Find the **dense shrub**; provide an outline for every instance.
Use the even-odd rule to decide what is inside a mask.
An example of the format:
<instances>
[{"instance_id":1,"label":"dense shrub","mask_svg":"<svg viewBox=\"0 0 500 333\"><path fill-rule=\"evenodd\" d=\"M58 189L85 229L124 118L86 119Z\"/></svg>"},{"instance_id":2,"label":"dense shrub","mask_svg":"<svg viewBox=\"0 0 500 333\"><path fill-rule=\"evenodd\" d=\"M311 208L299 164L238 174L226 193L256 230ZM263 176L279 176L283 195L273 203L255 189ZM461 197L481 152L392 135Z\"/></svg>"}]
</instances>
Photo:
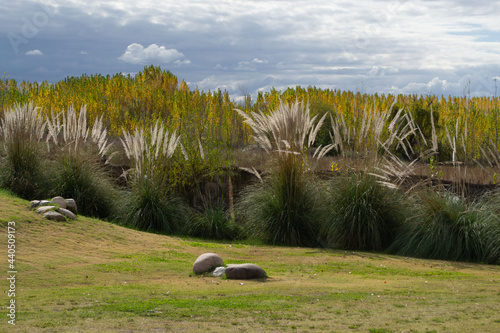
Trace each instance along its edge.
<instances>
[{"instance_id":1,"label":"dense shrub","mask_svg":"<svg viewBox=\"0 0 500 333\"><path fill-rule=\"evenodd\" d=\"M123 200L119 207L120 211L117 216L122 223L144 231L160 232L165 233L176 233L186 224L188 216L189 209L183 200L154 178L145 174L144 179L136 179L133 184L131 191L124 195Z\"/></svg>"},{"instance_id":2,"label":"dense shrub","mask_svg":"<svg viewBox=\"0 0 500 333\"><path fill-rule=\"evenodd\" d=\"M41 114L40 108L34 106L31 103L26 105L17 105L13 108L6 111L3 117L0 121L0 186L11 190L16 194L26 199L33 199L38 194L43 177L42 173L43 169L43 161L42 156L46 149L40 143L44 135L45 127L45 123Z\"/></svg>"},{"instance_id":3,"label":"dense shrub","mask_svg":"<svg viewBox=\"0 0 500 333\"><path fill-rule=\"evenodd\" d=\"M117 199L118 193L109 177L98 163L93 161L91 157L85 157L84 155L66 154L62 154L57 161L54 167L53 186L53 193L50 195L59 195L65 198L73 198L77 204L79 214L107 219L112 215L114 204Z\"/></svg>"},{"instance_id":4,"label":"dense shrub","mask_svg":"<svg viewBox=\"0 0 500 333\"><path fill-rule=\"evenodd\" d=\"M124 131L124 138L122 142L126 155L131 161L132 168L130 193L124 201L124 205L120 205L121 211L117 215L122 218L123 222L140 230L170 233L176 233L187 222L188 210L185 202L175 194L169 181L168 172L172 157L179 144L179 138L174 131L171 135L158 120L155 125L145 132L144 128L137 128L133 134Z\"/></svg>"},{"instance_id":5,"label":"dense shrub","mask_svg":"<svg viewBox=\"0 0 500 333\"><path fill-rule=\"evenodd\" d=\"M234 222L226 211L221 206L215 206L211 207L206 207L204 211L194 214L184 229L184 233L188 235L207 239L224 240L234 240L243 238L243 232L242 227Z\"/></svg>"},{"instance_id":6,"label":"dense shrub","mask_svg":"<svg viewBox=\"0 0 500 333\"><path fill-rule=\"evenodd\" d=\"M58 195L68 198L72 198L76 201L79 213L84 215L102 218L110 218L117 195L117 192L105 171L103 170L101 161L103 161L111 146L108 142L107 131L103 124L102 117L95 120L93 126L88 125L86 107L82 106L79 111L71 107L56 114L52 113L47 122L48 136L47 141L52 154L52 160L50 173L52 177L47 177L51 182L45 185L46 196L53 195Z\"/></svg>"},{"instance_id":7,"label":"dense shrub","mask_svg":"<svg viewBox=\"0 0 500 333\"><path fill-rule=\"evenodd\" d=\"M466 204L466 201L450 193L439 193L434 191L424 190L420 195L420 205L419 209L412 218L408 219L398 234L397 238L389 250L391 252L406 256L459 261L482 261L485 257L486 238L484 234L486 230L485 223L484 207L479 203Z\"/></svg>"},{"instance_id":8,"label":"dense shrub","mask_svg":"<svg viewBox=\"0 0 500 333\"><path fill-rule=\"evenodd\" d=\"M327 246L334 248L357 250L383 250L393 241L398 227L405 217L406 206L402 195L393 190L378 183L375 177L365 173L347 176L338 176L331 181L327 208L328 212L322 227L322 234Z\"/></svg>"},{"instance_id":9,"label":"dense shrub","mask_svg":"<svg viewBox=\"0 0 500 333\"><path fill-rule=\"evenodd\" d=\"M500 190L490 193L483 198L484 202L484 210L483 212L484 220L482 236L484 237L485 245L485 251L484 262L491 264L500 265Z\"/></svg>"},{"instance_id":10,"label":"dense shrub","mask_svg":"<svg viewBox=\"0 0 500 333\"><path fill-rule=\"evenodd\" d=\"M321 216L318 202L318 188L317 183L301 170L301 159L290 153L280 165L264 183L251 186L245 190L240 201L237 206L245 222L246 229L251 237L259 238L267 243L297 246L316 246L318 242L319 223Z\"/></svg>"}]
</instances>

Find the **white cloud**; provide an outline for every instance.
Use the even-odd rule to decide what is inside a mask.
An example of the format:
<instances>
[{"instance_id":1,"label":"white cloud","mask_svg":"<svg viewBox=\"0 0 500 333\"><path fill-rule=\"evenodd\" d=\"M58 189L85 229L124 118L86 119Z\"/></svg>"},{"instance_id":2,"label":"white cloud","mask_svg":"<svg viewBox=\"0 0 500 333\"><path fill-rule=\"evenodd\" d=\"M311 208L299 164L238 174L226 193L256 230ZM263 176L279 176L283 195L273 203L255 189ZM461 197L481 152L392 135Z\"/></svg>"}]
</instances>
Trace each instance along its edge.
<instances>
[{"instance_id":1,"label":"white cloud","mask_svg":"<svg viewBox=\"0 0 500 333\"><path fill-rule=\"evenodd\" d=\"M257 65L267 64L269 62L266 60L262 60L258 58L255 58L250 61L242 61L238 62L238 64L235 68L235 70L246 71L256 71L258 67Z\"/></svg>"},{"instance_id":2,"label":"white cloud","mask_svg":"<svg viewBox=\"0 0 500 333\"><path fill-rule=\"evenodd\" d=\"M37 49L33 50L31 50L26 52L25 54L29 56L40 56L44 54L39 50Z\"/></svg>"},{"instance_id":3,"label":"white cloud","mask_svg":"<svg viewBox=\"0 0 500 333\"><path fill-rule=\"evenodd\" d=\"M156 44L152 44L145 48L141 44L133 43L128 46L126 50L119 58L121 60L128 63L135 64L157 63L160 64L172 63L173 62L178 65L183 64L188 64L191 62L187 59L182 59L186 57L182 53L175 49L167 49L163 46L159 46Z\"/></svg>"},{"instance_id":4,"label":"white cloud","mask_svg":"<svg viewBox=\"0 0 500 333\"><path fill-rule=\"evenodd\" d=\"M254 58L251 62L251 63L260 64L268 63L268 61L267 60L263 60L256 58Z\"/></svg>"}]
</instances>

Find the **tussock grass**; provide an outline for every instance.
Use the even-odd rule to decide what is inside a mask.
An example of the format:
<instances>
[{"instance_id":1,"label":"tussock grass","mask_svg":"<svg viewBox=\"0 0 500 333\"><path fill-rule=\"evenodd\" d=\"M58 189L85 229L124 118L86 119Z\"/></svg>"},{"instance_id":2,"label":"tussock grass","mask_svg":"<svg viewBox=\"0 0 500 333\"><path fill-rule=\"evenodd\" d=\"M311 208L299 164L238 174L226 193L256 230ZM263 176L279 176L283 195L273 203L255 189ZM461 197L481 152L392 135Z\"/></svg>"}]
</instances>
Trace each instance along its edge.
<instances>
[{"instance_id":1,"label":"tussock grass","mask_svg":"<svg viewBox=\"0 0 500 333\"><path fill-rule=\"evenodd\" d=\"M206 206L203 212L194 213L184 228L184 234L195 237L217 240L235 240L244 238L244 232L239 224L236 224L231 218L229 212L226 212L221 206L215 205L210 206Z\"/></svg>"},{"instance_id":2,"label":"tussock grass","mask_svg":"<svg viewBox=\"0 0 500 333\"><path fill-rule=\"evenodd\" d=\"M121 141L126 153L132 164L132 176L130 193L126 197L118 215L124 223L139 229L158 232L175 233L183 228L188 218L188 207L173 191L168 181L168 167L173 154L179 145L179 137L175 132L170 135L168 130L165 130L164 125L157 121L155 125L151 127L149 132L145 132L144 128L135 129L134 135L124 131Z\"/></svg>"},{"instance_id":3,"label":"tussock grass","mask_svg":"<svg viewBox=\"0 0 500 333\"><path fill-rule=\"evenodd\" d=\"M112 144L108 144L107 130L103 125L102 116L96 119L91 128L87 122L86 106L82 106L78 113L73 106L57 114L52 113L47 122L48 133L47 140L50 150L55 153L55 163L52 168L52 180L45 192L54 195L58 195L68 198L72 198L76 201L80 214L103 218L110 218L113 213L113 208L119 194L103 169L103 164L100 159L105 160Z\"/></svg>"},{"instance_id":4,"label":"tussock grass","mask_svg":"<svg viewBox=\"0 0 500 333\"><path fill-rule=\"evenodd\" d=\"M42 157L44 150L40 143L44 136L46 125L40 108L31 103L23 105L17 104L11 109L5 111L3 117L0 122L0 142L1 146L0 157L0 186L8 188L17 194L24 198L33 199L40 190L40 186L43 181L43 177L42 173L43 169Z\"/></svg>"},{"instance_id":5,"label":"tussock grass","mask_svg":"<svg viewBox=\"0 0 500 333\"><path fill-rule=\"evenodd\" d=\"M487 194L482 198L483 212L482 216L483 220L483 225L482 236L484 237L485 247L485 255L484 262L496 265L500 265L500 189Z\"/></svg>"},{"instance_id":6,"label":"tussock grass","mask_svg":"<svg viewBox=\"0 0 500 333\"><path fill-rule=\"evenodd\" d=\"M115 201L118 200L119 194L115 188L111 180L100 165L90 158L85 158L85 155L78 155L69 153L58 156L57 163L53 168L54 173L52 181L52 187L49 193L53 195L59 195L65 198L73 198L77 204L79 214L106 219L111 218L114 212Z\"/></svg>"},{"instance_id":7,"label":"tussock grass","mask_svg":"<svg viewBox=\"0 0 500 333\"><path fill-rule=\"evenodd\" d=\"M123 200L118 207L117 220L126 225L128 225L143 231L158 232L173 234L178 232L187 222L189 215L189 208L181 198L175 195L170 191L154 181L153 177L134 180L131 191L124 194Z\"/></svg>"},{"instance_id":8,"label":"tussock grass","mask_svg":"<svg viewBox=\"0 0 500 333\"><path fill-rule=\"evenodd\" d=\"M423 190L420 194L420 209L413 217L409 218L398 234L397 238L389 251L401 255L426 258L461 261L472 261L481 262L486 256L486 230L484 216L484 206L479 203L468 203L464 200L450 193L445 192L441 193L429 190Z\"/></svg>"},{"instance_id":9,"label":"tussock grass","mask_svg":"<svg viewBox=\"0 0 500 333\"><path fill-rule=\"evenodd\" d=\"M248 115L240 110L236 110L253 130L255 141L275 158L270 177L264 183L249 188L242 196L239 208L249 235L271 244L282 244L300 246L314 246L318 244L319 214L317 207L318 196L314 181L305 175L308 168L307 150L315 142L315 138L325 118L326 114L315 124L316 117L310 117L309 106L296 102L288 106L281 102L278 108L267 115L261 112ZM322 147L318 147L313 155L314 160L322 158L333 146L329 145Z\"/></svg>"},{"instance_id":10,"label":"tussock grass","mask_svg":"<svg viewBox=\"0 0 500 333\"><path fill-rule=\"evenodd\" d=\"M279 166L264 182L245 189L241 201L237 204L236 209L241 215L245 222L245 226L250 236L271 244L283 244L297 246L318 246L318 236L321 214L318 194L321 189L316 182L303 172L300 158L293 154L289 154L282 158Z\"/></svg>"},{"instance_id":11,"label":"tussock grass","mask_svg":"<svg viewBox=\"0 0 500 333\"><path fill-rule=\"evenodd\" d=\"M407 211L404 196L395 190L381 185L374 176L367 173L358 173L348 176L340 176L335 178L330 182L327 215L324 220L322 233L328 246L332 248L354 250L383 250L391 244L398 228L405 219Z\"/></svg>"}]
</instances>

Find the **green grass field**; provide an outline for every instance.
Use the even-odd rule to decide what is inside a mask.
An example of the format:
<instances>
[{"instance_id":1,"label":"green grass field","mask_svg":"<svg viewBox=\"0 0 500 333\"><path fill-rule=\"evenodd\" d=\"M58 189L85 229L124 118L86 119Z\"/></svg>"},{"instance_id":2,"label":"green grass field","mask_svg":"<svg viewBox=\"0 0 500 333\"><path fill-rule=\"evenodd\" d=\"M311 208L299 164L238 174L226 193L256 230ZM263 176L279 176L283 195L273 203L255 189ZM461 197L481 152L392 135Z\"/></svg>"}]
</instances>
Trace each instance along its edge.
<instances>
[{"instance_id":1,"label":"green grass field","mask_svg":"<svg viewBox=\"0 0 500 333\"><path fill-rule=\"evenodd\" d=\"M46 221L28 209L28 202L0 192L0 247L4 252L1 266L5 277L9 269L7 246L8 238L7 225L10 220L16 223L16 326L9 325L7 313L9 283L4 277L0 285L3 293L0 332L8 332L250 332L500 332L500 267L476 264L407 258L375 253L333 251L324 249L279 247L234 243L215 243L140 232L97 220L79 216L76 221L63 223ZM192 272L192 263L203 252L214 252L222 256L226 263L254 262L265 269L269 276L266 280L230 280L209 276L195 276Z\"/></svg>"}]
</instances>

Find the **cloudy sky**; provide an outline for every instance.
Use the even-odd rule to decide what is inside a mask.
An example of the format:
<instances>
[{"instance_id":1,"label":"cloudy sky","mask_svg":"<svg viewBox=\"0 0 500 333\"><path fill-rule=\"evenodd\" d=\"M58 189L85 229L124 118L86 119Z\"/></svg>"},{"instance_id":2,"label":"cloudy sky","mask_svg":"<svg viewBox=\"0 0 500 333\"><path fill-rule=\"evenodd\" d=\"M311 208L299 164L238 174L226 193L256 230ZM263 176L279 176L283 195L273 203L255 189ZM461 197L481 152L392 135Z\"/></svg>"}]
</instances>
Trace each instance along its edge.
<instances>
[{"instance_id":1,"label":"cloudy sky","mask_svg":"<svg viewBox=\"0 0 500 333\"><path fill-rule=\"evenodd\" d=\"M233 98L274 87L281 90L298 85L375 93L409 93L463 96L466 85L472 95L494 96L496 83L500 86L500 1L440 0L342 1L220 0L178 1L129 0L115 1L73 0L0 0L0 76L3 72L17 80L56 82L66 77L93 74L136 73L149 64L159 65L190 85L204 90L227 89Z\"/></svg>"}]
</instances>

